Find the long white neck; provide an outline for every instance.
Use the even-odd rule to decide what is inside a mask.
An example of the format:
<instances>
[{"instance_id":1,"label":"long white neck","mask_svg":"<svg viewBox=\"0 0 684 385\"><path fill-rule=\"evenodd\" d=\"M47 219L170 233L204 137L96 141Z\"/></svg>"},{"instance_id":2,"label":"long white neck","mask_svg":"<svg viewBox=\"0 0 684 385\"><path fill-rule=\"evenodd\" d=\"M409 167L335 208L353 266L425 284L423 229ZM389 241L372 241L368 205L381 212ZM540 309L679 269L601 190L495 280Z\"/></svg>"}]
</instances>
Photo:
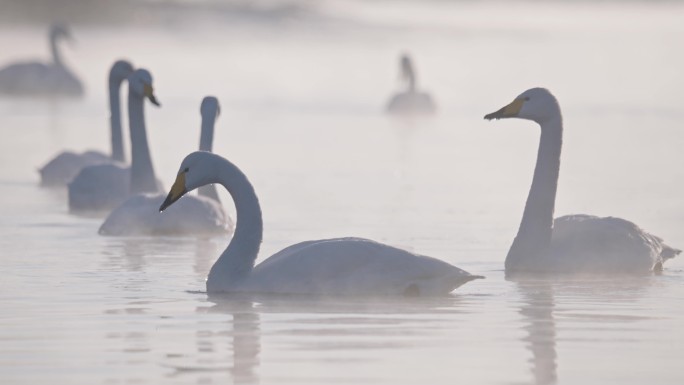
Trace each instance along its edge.
<instances>
[{"instance_id":1,"label":"long white neck","mask_svg":"<svg viewBox=\"0 0 684 385\"><path fill-rule=\"evenodd\" d=\"M216 111L208 111L208 113L203 113L202 116L201 130L199 150L202 151L212 152L213 146L214 129L216 118ZM199 195L212 199L220 203L220 200L215 185L204 185L198 189Z\"/></svg>"},{"instance_id":2,"label":"long white neck","mask_svg":"<svg viewBox=\"0 0 684 385\"><path fill-rule=\"evenodd\" d=\"M132 159L131 164L131 194L146 193L157 193L157 187L156 178L151 159L146 132L144 114L144 100L143 96L135 92L129 86L128 107Z\"/></svg>"},{"instance_id":3,"label":"long white neck","mask_svg":"<svg viewBox=\"0 0 684 385\"><path fill-rule=\"evenodd\" d=\"M50 46L53 62L55 64L63 67L63 63L61 59L61 56L58 49L58 36L55 32L51 32L50 35Z\"/></svg>"},{"instance_id":4,"label":"long white neck","mask_svg":"<svg viewBox=\"0 0 684 385\"><path fill-rule=\"evenodd\" d=\"M228 246L211 269L207 281L207 292L224 291L248 276L252 270L258 254L263 235L263 225L260 205L253 187L247 178L235 165L225 159L215 156L217 176L208 183L219 183L227 189L234 201L236 209L236 228L231 241Z\"/></svg>"},{"instance_id":5,"label":"long white neck","mask_svg":"<svg viewBox=\"0 0 684 385\"><path fill-rule=\"evenodd\" d=\"M553 118L540 124L541 128L541 133L537 159L533 180L518 233L508 253L505 264L507 270L513 270L520 269L527 270L540 267L544 262L550 246L552 231L555 200L559 173L562 142L562 118L560 112Z\"/></svg>"},{"instance_id":6,"label":"long white neck","mask_svg":"<svg viewBox=\"0 0 684 385\"><path fill-rule=\"evenodd\" d=\"M124 78L110 74L109 79L109 93L110 115L111 142L112 152L112 159L119 162L126 162L124 151L122 127L121 123L120 88Z\"/></svg>"}]
</instances>

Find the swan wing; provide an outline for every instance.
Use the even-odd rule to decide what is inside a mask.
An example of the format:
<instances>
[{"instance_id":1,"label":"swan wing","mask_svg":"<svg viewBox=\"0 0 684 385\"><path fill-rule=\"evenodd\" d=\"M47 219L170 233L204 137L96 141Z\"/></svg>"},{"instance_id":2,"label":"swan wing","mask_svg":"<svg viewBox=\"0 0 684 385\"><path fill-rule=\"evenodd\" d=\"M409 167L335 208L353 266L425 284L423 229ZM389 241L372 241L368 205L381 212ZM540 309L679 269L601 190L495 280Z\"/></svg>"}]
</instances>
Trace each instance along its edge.
<instances>
[{"instance_id":1,"label":"swan wing","mask_svg":"<svg viewBox=\"0 0 684 385\"><path fill-rule=\"evenodd\" d=\"M59 154L38 170L41 176L41 185L50 187L55 186L65 186L74 179L83 167L110 162L112 161L104 154L92 151L82 154L78 154L70 151L66 151Z\"/></svg>"},{"instance_id":2,"label":"swan wing","mask_svg":"<svg viewBox=\"0 0 684 385\"><path fill-rule=\"evenodd\" d=\"M427 295L446 294L470 280L480 278L442 261L432 258L415 254L370 240L358 238L338 238L303 242L289 247L275 254L256 267L252 273L240 287L238 291L270 293L376 295L391 295L412 294Z\"/></svg>"},{"instance_id":3,"label":"swan wing","mask_svg":"<svg viewBox=\"0 0 684 385\"><path fill-rule=\"evenodd\" d=\"M8 66L0 70L0 93L24 96L44 96L53 95L80 96L83 92L83 87L79 79L65 67L59 65L36 62L20 62Z\"/></svg>"},{"instance_id":4,"label":"swan wing","mask_svg":"<svg viewBox=\"0 0 684 385\"><path fill-rule=\"evenodd\" d=\"M588 215L569 215L555 219L552 236L552 254L555 262L566 271L570 271L594 273L609 273L622 272L626 273L649 272L662 263L664 259L671 258L680 251L665 245L661 239L646 232L633 223L624 219L612 217L599 217Z\"/></svg>"}]
</instances>

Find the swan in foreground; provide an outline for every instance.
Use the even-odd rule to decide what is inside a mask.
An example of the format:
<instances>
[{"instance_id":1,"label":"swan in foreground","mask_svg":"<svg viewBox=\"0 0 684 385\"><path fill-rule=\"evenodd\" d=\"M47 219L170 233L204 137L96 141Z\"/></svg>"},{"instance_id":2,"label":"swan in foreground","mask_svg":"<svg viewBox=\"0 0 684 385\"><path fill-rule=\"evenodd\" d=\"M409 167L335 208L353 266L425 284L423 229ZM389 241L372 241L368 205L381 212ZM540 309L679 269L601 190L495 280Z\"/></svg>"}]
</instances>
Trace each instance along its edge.
<instances>
[{"instance_id":1,"label":"swan in foreground","mask_svg":"<svg viewBox=\"0 0 684 385\"><path fill-rule=\"evenodd\" d=\"M133 70L132 65L126 61L121 60L114 63L110 71L109 78L110 106L110 123L112 152L111 157L99 151L89 151L82 153L77 153L70 151L66 151L59 154L38 170L41 176L41 185L45 187L61 187L67 185L75 179L82 169L91 166L107 164L114 162L125 162L122 140L119 94L120 85ZM79 185L87 186L87 183L79 182ZM70 208L71 206L71 186L70 188ZM104 179L99 178L98 183Z\"/></svg>"},{"instance_id":2,"label":"swan in foreground","mask_svg":"<svg viewBox=\"0 0 684 385\"><path fill-rule=\"evenodd\" d=\"M589 215L568 215L553 220L555 200L559 173L563 128L561 112L557 100L548 90L541 88L532 88L519 95L514 101L497 111L487 115L484 119L518 118L531 120L541 125L541 137L533 180L518 233L507 255L505 265L507 273L579 273L612 274L618 273L637 274L661 270L664 262L681 252L665 244L662 239L646 232L633 223L623 219L612 217L603 218Z\"/></svg>"},{"instance_id":3,"label":"swan in foreground","mask_svg":"<svg viewBox=\"0 0 684 385\"><path fill-rule=\"evenodd\" d=\"M110 122L112 155L109 162L83 167L68 185L68 202L70 211L75 212L110 210L125 200L129 193L130 187L130 172L129 167L125 165L126 161L124 151L121 119L120 90L122 84L133 72L133 66L125 60L117 60L110 69L108 80L109 90Z\"/></svg>"},{"instance_id":4,"label":"swan in foreground","mask_svg":"<svg viewBox=\"0 0 684 385\"><path fill-rule=\"evenodd\" d=\"M208 293L229 292L299 294L388 295L431 295L446 294L469 281L483 277L470 274L454 266L433 258L413 254L403 250L369 240L357 238L343 238L308 241L289 246L254 267L262 240L263 226L260 204L252 185L240 169L224 158L208 152L193 152L184 159L171 190L159 210L164 211L189 191L208 184L217 183L225 187L233 198L237 214L237 223L234 235L228 246L210 270L206 285Z\"/></svg>"},{"instance_id":5,"label":"swan in foreground","mask_svg":"<svg viewBox=\"0 0 684 385\"><path fill-rule=\"evenodd\" d=\"M158 207L164 200L162 189L155 175L148 144L144 118L144 99L148 98L154 105L159 105L153 93L151 74L147 70L138 69L129 78L129 111L132 159L130 175L130 197L112 211L101 226L98 232L103 235L200 235L198 236L225 234L232 231L232 223L225 213L219 202L203 196L192 196L163 215L159 215Z\"/></svg>"},{"instance_id":6,"label":"swan in foreground","mask_svg":"<svg viewBox=\"0 0 684 385\"><path fill-rule=\"evenodd\" d=\"M395 94L390 100L387 107L388 113L405 114L418 113L427 114L435 113L436 108L435 104L430 94L426 92L417 91L416 80L416 75L412 61L409 55L403 54L400 58L400 71L401 77L406 83L406 90Z\"/></svg>"},{"instance_id":7,"label":"swan in foreground","mask_svg":"<svg viewBox=\"0 0 684 385\"><path fill-rule=\"evenodd\" d=\"M81 97L83 93L83 87L80 81L66 66L62 60L58 48L58 43L60 39L72 40L69 29L65 26L57 24L52 26L49 32L50 46L52 54L52 62L48 63L34 62L23 62L12 64L0 69L0 93L15 96L42 97Z\"/></svg>"}]
</instances>

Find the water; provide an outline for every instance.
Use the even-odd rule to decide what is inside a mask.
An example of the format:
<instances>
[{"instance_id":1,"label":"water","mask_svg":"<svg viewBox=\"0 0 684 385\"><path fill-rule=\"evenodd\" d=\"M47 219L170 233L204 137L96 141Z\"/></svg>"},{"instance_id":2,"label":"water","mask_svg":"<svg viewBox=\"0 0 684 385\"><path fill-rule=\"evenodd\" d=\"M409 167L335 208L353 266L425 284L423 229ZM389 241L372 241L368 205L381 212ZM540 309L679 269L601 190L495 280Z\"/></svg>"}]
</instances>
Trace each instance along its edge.
<instances>
[{"instance_id":1,"label":"water","mask_svg":"<svg viewBox=\"0 0 684 385\"><path fill-rule=\"evenodd\" d=\"M84 101L53 103L0 99L0 182L1 188L0 383L124 384L302 383L681 384L684 257L669 263L663 275L636 278L510 281L503 277L503 259L518 226L533 169L539 130L526 121L486 122L481 118L530 86L545 85L559 97L567 126L556 214L585 213L626 217L681 248L684 244L681 151L684 141L681 119L683 7L677 3L581 4L401 2L325 2L294 16L212 15L208 22L113 28L84 25L73 27L79 44L63 54L88 85ZM68 215L64 193L38 189L36 169L61 149L107 149L105 73L112 61L122 56L151 70L162 109L147 108L149 134L157 174L169 187L182 158L199 144L199 102L206 93L218 96L222 105L214 148L242 168L256 187L266 220L262 257L301 240L350 235L367 237L442 259L488 279L469 283L446 298L419 299L262 297L258 298L209 298L202 292L207 271L228 240L177 238L104 238L95 233L102 219ZM396 88L398 53L409 49L416 61L420 86L433 93L441 112L432 119L396 120L382 115L383 105ZM0 27L0 62L41 55L44 43L40 27Z\"/></svg>"}]
</instances>

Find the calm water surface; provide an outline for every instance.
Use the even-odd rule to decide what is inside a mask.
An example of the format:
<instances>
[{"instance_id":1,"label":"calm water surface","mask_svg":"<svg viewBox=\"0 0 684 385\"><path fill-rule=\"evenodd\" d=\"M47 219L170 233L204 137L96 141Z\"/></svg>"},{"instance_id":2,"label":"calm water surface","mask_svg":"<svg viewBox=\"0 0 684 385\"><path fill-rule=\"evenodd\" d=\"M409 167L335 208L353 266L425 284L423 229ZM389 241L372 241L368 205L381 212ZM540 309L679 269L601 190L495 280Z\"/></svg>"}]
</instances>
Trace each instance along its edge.
<instances>
[{"instance_id":1,"label":"calm water surface","mask_svg":"<svg viewBox=\"0 0 684 385\"><path fill-rule=\"evenodd\" d=\"M514 281L504 279L503 260L518 225L534 166L539 129L527 121L486 122L481 119L528 87L543 85L556 92L563 108L566 126L557 214L586 213L627 217L681 248L684 244L682 87L684 7L671 2L664 5L447 3L325 2L299 18L251 19L212 17L210 21L149 28L73 27L79 44L63 54L88 85L84 101L55 103L0 99L0 234L0 382L7 384L173 384L277 383L475 384L682 384L684 341L684 257L669 264L663 275L632 278ZM157 174L169 187L182 158L199 144L199 100L208 93L218 96L222 105L214 149L240 166L253 182L262 202L266 224L262 257L301 240L350 235L367 237L442 259L488 279L470 283L445 298L416 299L275 297L209 297L203 292L205 275L229 239L155 238L104 238L95 233L102 219L68 215L64 192L39 189L36 169L61 149L108 149L104 80L111 61L124 56L151 70L162 109L147 109L148 131ZM440 113L432 119L396 120L382 115L383 104L397 87L396 60L402 49L414 53L421 85L439 102ZM46 47L40 27L0 27L0 62L41 55Z\"/></svg>"}]
</instances>

